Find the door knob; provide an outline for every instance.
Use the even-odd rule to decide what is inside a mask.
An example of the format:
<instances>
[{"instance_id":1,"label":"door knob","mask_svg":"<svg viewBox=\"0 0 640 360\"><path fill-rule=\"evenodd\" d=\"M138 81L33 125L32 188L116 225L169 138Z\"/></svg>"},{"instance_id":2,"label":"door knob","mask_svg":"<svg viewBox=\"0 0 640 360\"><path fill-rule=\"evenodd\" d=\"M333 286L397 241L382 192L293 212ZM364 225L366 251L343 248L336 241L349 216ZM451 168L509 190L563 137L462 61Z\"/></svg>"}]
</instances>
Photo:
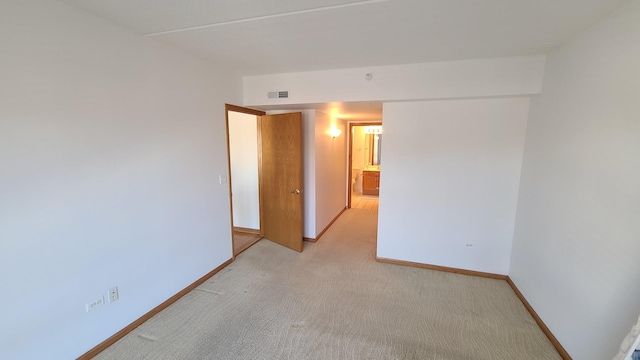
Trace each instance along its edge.
<instances>
[{"instance_id":1,"label":"door knob","mask_svg":"<svg viewBox=\"0 0 640 360\"><path fill-rule=\"evenodd\" d=\"M290 193L299 194L301 193L301 190L297 189L294 190Z\"/></svg>"}]
</instances>

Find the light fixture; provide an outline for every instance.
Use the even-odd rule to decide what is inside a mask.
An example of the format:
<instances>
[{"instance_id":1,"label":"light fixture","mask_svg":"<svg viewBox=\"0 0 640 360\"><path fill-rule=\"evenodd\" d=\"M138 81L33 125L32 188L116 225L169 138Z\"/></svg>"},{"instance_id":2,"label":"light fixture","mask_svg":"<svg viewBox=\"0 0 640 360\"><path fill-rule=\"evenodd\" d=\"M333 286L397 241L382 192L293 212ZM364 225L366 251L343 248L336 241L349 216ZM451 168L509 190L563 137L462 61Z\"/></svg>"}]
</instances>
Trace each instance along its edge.
<instances>
[{"instance_id":1,"label":"light fixture","mask_svg":"<svg viewBox=\"0 0 640 360\"><path fill-rule=\"evenodd\" d=\"M330 133L331 137L335 139L336 138L341 135L342 132L343 131L334 127L333 127L329 130L329 135Z\"/></svg>"},{"instance_id":2,"label":"light fixture","mask_svg":"<svg viewBox=\"0 0 640 360\"><path fill-rule=\"evenodd\" d=\"M382 132L382 126L369 126L365 127L365 134L381 134Z\"/></svg>"}]
</instances>

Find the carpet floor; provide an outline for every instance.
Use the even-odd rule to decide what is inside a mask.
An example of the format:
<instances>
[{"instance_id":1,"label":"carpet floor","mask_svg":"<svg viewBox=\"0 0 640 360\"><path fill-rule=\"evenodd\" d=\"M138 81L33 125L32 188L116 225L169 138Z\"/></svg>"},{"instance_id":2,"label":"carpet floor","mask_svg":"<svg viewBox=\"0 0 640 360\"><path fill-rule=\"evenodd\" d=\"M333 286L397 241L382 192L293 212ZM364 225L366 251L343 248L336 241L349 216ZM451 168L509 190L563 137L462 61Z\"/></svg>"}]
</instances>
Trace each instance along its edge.
<instances>
[{"instance_id":1,"label":"carpet floor","mask_svg":"<svg viewBox=\"0 0 640 360\"><path fill-rule=\"evenodd\" d=\"M187 295L143 324L97 356L98 360L117 359L421 359L506 359L561 359L557 352L505 281L483 278L375 262L376 211L352 209L345 212L317 243L306 243L302 253L295 252L263 239L239 255L234 262Z\"/></svg>"}]
</instances>

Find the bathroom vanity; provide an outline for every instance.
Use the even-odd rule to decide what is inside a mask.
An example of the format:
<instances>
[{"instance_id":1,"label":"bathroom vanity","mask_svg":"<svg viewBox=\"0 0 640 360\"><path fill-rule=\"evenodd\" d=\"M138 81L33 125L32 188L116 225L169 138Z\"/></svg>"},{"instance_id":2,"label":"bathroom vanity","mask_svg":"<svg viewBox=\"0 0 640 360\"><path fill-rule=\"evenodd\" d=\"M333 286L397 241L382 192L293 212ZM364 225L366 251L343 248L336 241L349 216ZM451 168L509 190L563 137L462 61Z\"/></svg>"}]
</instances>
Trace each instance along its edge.
<instances>
[{"instance_id":1,"label":"bathroom vanity","mask_svg":"<svg viewBox=\"0 0 640 360\"><path fill-rule=\"evenodd\" d=\"M380 170L370 169L364 169L362 175L363 173L362 186L362 191L363 195L379 195L380 181Z\"/></svg>"},{"instance_id":2,"label":"bathroom vanity","mask_svg":"<svg viewBox=\"0 0 640 360\"><path fill-rule=\"evenodd\" d=\"M349 155L350 165L352 171L351 180L353 193L358 194L374 196L379 196L381 161L381 152L382 130L381 125L377 124L368 124L364 125L353 125L350 127L352 135L351 151Z\"/></svg>"}]
</instances>

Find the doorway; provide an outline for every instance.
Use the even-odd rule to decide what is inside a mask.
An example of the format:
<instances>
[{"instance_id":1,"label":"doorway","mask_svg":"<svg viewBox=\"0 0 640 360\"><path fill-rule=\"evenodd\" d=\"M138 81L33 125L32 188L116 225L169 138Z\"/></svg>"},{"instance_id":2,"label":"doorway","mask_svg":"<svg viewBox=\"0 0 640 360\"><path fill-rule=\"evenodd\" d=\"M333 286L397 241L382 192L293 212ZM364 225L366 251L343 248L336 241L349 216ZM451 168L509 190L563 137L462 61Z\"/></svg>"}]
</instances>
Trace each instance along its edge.
<instances>
[{"instance_id":1,"label":"doorway","mask_svg":"<svg viewBox=\"0 0 640 360\"><path fill-rule=\"evenodd\" d=\"M378 210L379 204L380 179L382 156L382 122L360 122L358 123L349 123L349 137L348 182L350 189L348 192L348 207L359 209Z\"/></svg>"},{"instance_id":2,"label":"doorway","mask_svg":"<svg viewBox=\"0 0 640 360\"><path fill-rule=\"evenodd\" d=\"M226 110L229 186L233 252L234 257L261 239L264 238L299 252L303 249L302 230L303 226L302 207L302 129L301 113L269 115L262 111L226 104Z\"/></svg>"},{"instance_id":3,"label":"doorway","mask_svg":"<svg viewBox=\"0 0 640 360\"><path fill-rule=\"evenodd\" d=\"M259 163L258 132L258 117L264 115L265 112L226 104L229 185L231 209L233 257L236 256L263 238L263 234L260 215L260 201L259 192L260 186Z\"/></svg>"}]
</instances>

